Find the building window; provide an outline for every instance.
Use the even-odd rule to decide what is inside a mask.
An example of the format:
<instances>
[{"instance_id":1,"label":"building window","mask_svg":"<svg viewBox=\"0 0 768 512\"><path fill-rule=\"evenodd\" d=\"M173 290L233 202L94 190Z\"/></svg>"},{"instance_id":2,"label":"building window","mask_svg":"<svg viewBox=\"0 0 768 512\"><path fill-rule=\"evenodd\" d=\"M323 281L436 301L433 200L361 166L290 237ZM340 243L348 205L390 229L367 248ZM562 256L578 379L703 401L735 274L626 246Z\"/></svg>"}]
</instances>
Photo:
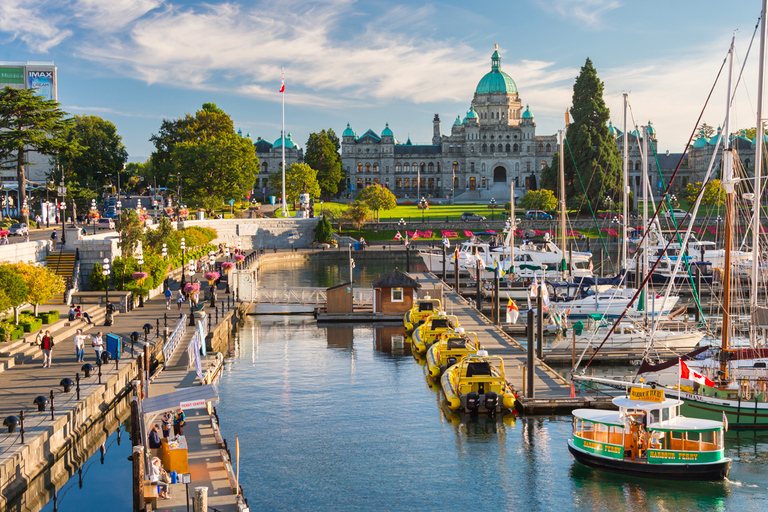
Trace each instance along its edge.
<instances>
[{"instance_id":1,"label":"building window","mask_svg":"<svg viewBox=\"0 0 768 512\"><path fill-rule=\"evenodd\" d=\"M435 182L433 177L430 177L428 180L428 188L434 188Z\"/></svg>"},{"instance_id":2,"label":"building window","mask_svg":"<svg viewBox=\"0 0 768 512\"><path fill-rule=\"evenodd\" d=\"M371 186L371 179L370 177L366 177L365 180L365 186L367 187Z\"/></svg>"},{"instance_id":3,"label":"building window","mask_svg":"<svg viewBox=\"0 0 768 512\"><path fill-rule=\"evenodd\" d=\"M419 181L420 185L420 187L426 187L426 179L425 177L421 177Z\"/></svg>"},{"instance_id":4,"label":"building window","mask_svg":"<svg viewBox=\"0 0 768 512\"><path fill-rule=\"evenodd\" d=\"M434 164L433 162L429 162L427 168L429 173L434 173Z\"/></svg>"},{"instance_id":5,"label":"building window","mask_svg":"<svg viewBox=\"0 0 768 512\"><path fill-rule=\"evenodd\" d=\"M264 162L262 166L262 170L266 175L269 171L268 170L268 162Z\"/></svg>"},{"instance_id":6,"label":"building window","mask_svg":"<svg viewBox=\"0 0 768 512\"><path fill-rule=\"evenodd\" d=\"M527 169L526 169L529 173L531 170L531 162L528 162L526 163Z\"/></svg>"},{"instance_id":7,"label":"building window","mask_svg":"<svg viewBox=\"0 0 768 512\"><path fill-rule=\"evenodd\" d=\"M453 182L453 186L454 188L458 188L459 186L459 178L455 176L454 175Z\"/></svg>"},{"instance_id":8,"label":"building window","mask_svg":"<svg viewBox=\"0 0 768 512\"><path fill-rule=\"evenodd\" d=\"M391 291L391 302L403 302L404 300L403 288L392 288Z\"/></svg>"},{"instance_id":9,"label":"building window","mask_svg":"<svg viewBox=\"0 0 768 512\"><path fill-rule=\"evenodd\" d=\"M358 163L357 166L357 173L362 173L363 171L363 165L362 163Z\"/></svg>"},{"instance_id":10,"label":"building window","mask_svg":"<svg viewBox=\"0 0 768 512\"><path fill-rule=\"evenodd\" d=\"M405 188L409 188L410 186L410 179L408 178L404 178L403 181L403 187Z\"/></svg>"},{"instance_id":11,"label":"building window","mask_svg":"<svg viewBox=\"0 0 768 512\"><path fill-rule=\"evenodd\" d=\"M421 174L424 174L426 171L426 165L423 161L420 165L420 170Z\"/></svg>"},{"instance_id":12,"label":"building window","mask_svg":"<svg viewBox=\"0 0 768 512\"><path fill-rule=\"evenodd\" d=\"M380 184L380 180L377 176L376 179L375 177L373 181L374 183L374 184L378 185Z\"/></svg>"},{"instance_id":13,"label":"building window","mask_svg":"<svg viewBox=\"0 0 768 512\"><path fill-rule=\"evenodd\" d=\"M486 144L483 144L481 148L481 151L484 153L486 153L488 148Z\"/></svg>"},{"instance_id":14,"label":"building window","mask_svg":"<svg viewBox=\"0 0 768 512\"><path fill-rule=\"evenodd\" d=\"M454 176L459 170L459 165L457 161L454 161L452 165L452 169Z\"/></svg>"},{"instance_id":15,"label":"building window","mask_svg":"<svg viewBox=\"0 0 768 512\"><path fill-rule=\"evenodd\" d=\"M395 188L397 189L401 188L401 178L395 178Z\"/></svg>"},{"instance_id":16,"label":"building window","mask_svg":"<svg viewBox=\"0 0 768 512\"><path fill-rule=\"evenodd\" d=\"M482 188L486 188L486 181L487 183L486 177L482 177Z\"/></svg>"},{"instance_id":17,"label":"building window","mask_svg":"<svg viewBox=\"0 0 768 512\"><path fill-rule=\"evenodd\" d=\"M513 152L518 152L518 145L519 144L515 143L512 148Z\"/></svg>"},{"instance_id":18,"label":"building window","mask_svg":"<svg viewBox=\"0 0 768 512\"><path fill-rule=\"evenodd\" d=\"M507 143L505 147L506 152L509 153L511 151L511 147L509 143Z\"/></svg>"},{"instance_id":19,"label":"building window","mask_svg":"<svg viewBox=\"0 0 768 512\"><path fill-rule=\"evenodd\" d=\"M385 186L388 190L389 186L389 178L388 176L385 180Z\"/></svg>"},{"instance_id":20,"label":"building window","mask_svg":"<svg viewBox=\"0 0 768 512\"><path fill-rule=\"evenodd\" d=\"M361 177L357 179L357 187L358 189L362 189L363 187L363 181L362 177Z\"/></svg>"},{"instance_id":21,"label":"building window","mask_svg":"<svg viewBox=\"0 0 768 512\"><path fill-rule=\"evenodd\" d=\"M262 181L262 187L265 188L269 188L268 183L269 180L266 178L265 177Z\"/></svg>"},{"instance_id":22,"label":"building window","mask_svg":"<svg viewBox=\"0 0 768 512\"><path fill-rule=\"evenodd\" d=\"M373 166L373 171L374 173L378 173L379 171L378 163L374 163Z\"/></svg>"},{"instance_id":23,"label":"building window","mask_svg":"<svg viewBox=\"0 0 768 512\"><path fill-rule=\"evenodd\" d=\"M401 171L401 165L399 164L398 163L395 167L395 173L400 173Z\"/></svg>"},{"instance_id":24,"label":"building window","mask_svg":"<svg viewBox=\"0 0 768 512\"><path fill-rule=\"evenodd\" d=\"M552 148L551 150L551 145L552 144L548 143L546 145L546 150L547 152L551 152Z\"/></svg>"},{"instance_id":25,"label":"building window","mask_svg":"<svg viewBox=\"0 0 768 512\"><path fill-rule=\"evenodd\" d=\"M441 166L439 161L437 164L437 172L440 173L441 171Z\"/></svg>"},{"instance_id":26,"label":"building window","mask_svg":"<svg viewBox=\"0 0 768 512\"><path fill-rule=\"evenodd\" d=\"M371 165L370 163L366 163L365 166L365 171L366 173L370 173L371 171Z\"/></svg>"},{"instance_id":27,"label":"building window","mask_svg":"<svg viewBox=\"0 0 768 512\"><path fill-rule=\"evenodd\" d=\"M539 143L538 147L538 151L543 153L544 147L542 143Z\"/></svg>"},{"instance_id":28,"label":"building window","mask_svg":"<svg viewBox=\"0 0 768 512\"><path fill-rule=\"evenodd\" d=\"M441 180L442 179L438 178L436 180L436 186L439 188L441 185Z\"/></svg>"},{"instance_id":29,"label":"building window","mask_svg":"<svg viewBox=\"0 0 768 512\"><path fill-rule=\"evenodd\" d=\"M490 146L490 152L493 153L495 152L495 146L496 145L492 144Z\"/></svg>"},{"instance_id":30,"label":"building window","mask_svg":"<svg viewBox=\"0 0 768 512\"><path fill-rule=\"evenodd\" d=\"M544 161L542 160L540 165L540 169L542 170L547 166L546 161Z\"/></svg>"}]
</instances>

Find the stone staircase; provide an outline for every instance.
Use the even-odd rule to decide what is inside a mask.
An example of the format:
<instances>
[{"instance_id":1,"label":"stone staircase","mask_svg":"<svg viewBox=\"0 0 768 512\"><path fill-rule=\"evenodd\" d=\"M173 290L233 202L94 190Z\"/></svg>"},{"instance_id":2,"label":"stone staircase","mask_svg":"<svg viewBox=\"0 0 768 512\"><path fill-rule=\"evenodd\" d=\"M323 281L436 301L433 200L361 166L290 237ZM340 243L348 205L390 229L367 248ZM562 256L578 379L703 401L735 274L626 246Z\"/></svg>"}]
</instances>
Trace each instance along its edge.
<instances>
[{"instance_id":1,"label":"stone staircase","mask_svg":"<svg viewBox=\"0 0 768 512\"><path fill-rule=\"evenodd\" d=\"M88 311L93 324L89 326L84 320L75 320L70 322L66 317L48 325L43 326L42 331L50 330L53 335L56 346L54 350L54 357L57 350L74 352L74 347L72 339L78 328L85 331L90 327L103 325L105 317L105 308L98 307ZM42 358L42 351L34 342L38 331L28 333L23 337L0 345L0 373L16 365L28 364L38 358Z\"/></svg>"},{"instance_id":2,"label":"stone staircase","mask_svg":"<svg viewBox=\"0 0 768 512\"><path fill-rule=\"evenodd\" d=\"M61 252L50 252L46 259L46 267L52 270L57 275L63 278L65 283L73 276L76 263L76 256L75 252ZM65 291L56 295L44 304L55 305L66 304L66 288Z\"/></svg>"}]
</instances>

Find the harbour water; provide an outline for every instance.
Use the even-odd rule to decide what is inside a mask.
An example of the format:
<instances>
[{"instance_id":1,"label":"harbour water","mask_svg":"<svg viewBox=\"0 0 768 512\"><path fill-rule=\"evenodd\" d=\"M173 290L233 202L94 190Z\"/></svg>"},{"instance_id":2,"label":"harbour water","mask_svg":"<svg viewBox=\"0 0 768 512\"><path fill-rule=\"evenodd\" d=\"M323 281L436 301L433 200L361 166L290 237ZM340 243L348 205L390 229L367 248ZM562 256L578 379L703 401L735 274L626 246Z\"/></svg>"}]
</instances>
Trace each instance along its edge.
<instances>
[{"instance_id":1,"label":"harbour water","mask_svg":"<svg viewBox=\"0 0 768 512\"><path fill-rule=\"evenodd\" d=\"M728 432L727 455L735 459L729 481L714 483L666 482L613 475L583 467L572 459L565 444L572 430L570 416L554 417L478 419L445 414L439 389L428 385L423 367L398 344L398 333L390 328L366 326L327 329L316 325L312 317L250 317L236 337L234 354L228 358L220 386L222 433L230 440L239 435L241 450L240 478L252 510L606 510L765 510L768 497L768 434Z\"/></svg>"}]
</instances>

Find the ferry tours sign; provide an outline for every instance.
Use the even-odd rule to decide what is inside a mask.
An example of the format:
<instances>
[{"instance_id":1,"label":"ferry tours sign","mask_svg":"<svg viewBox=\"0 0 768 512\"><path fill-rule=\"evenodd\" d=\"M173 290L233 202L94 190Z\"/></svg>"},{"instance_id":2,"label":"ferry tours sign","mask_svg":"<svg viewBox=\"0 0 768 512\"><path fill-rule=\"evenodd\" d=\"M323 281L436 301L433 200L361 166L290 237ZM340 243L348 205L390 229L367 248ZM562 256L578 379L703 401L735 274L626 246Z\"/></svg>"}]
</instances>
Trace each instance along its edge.
<instances>
[{"instance_id":1,"label":"ferry tours sign","mask_svg":"<svg viewBox=\"0 0 768 512\"><path fill-rule=\"evenodd\" d=\"M641 388L630 388L630 399L632 400L652 402L660 403L664 401L664 390Z\"/></svg>"}]
</instances>

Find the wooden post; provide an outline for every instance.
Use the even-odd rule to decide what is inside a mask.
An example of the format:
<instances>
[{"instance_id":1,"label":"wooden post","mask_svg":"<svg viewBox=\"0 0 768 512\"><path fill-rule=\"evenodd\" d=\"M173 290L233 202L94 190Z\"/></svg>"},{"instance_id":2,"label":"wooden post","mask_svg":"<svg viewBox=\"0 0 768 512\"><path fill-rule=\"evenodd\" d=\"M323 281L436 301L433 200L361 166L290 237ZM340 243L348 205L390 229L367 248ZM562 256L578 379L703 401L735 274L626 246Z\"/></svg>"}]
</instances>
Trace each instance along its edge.
<instances>
[{"instance_id":1,"label":"wooden post","mask_svg":"<svg viewBox=\"0 0 768 512\"><path fill-rule=\"evenodd\" d=\"M572 364L571 366L572 370L575 369L575 335L576 337L575 329L572 328Z\"/></svg>"},{"instance_id":2,"label":"wooden post","mask_svg":"<svg viewBox=\"0 0 768 512\"><path fill-rule=\"evenodd\" d=\"M538 359L543 359L543 293L544 279L542 276L542 282L539 287L537 299L537 305L538 309L537 314L537 343L536 352Z\"/></svg>"},{"instance_id":3,"label":"wooden post","mask_svg":"<svg viewBox=\"0 0 768 512\"><path fill-rule=\"evenodd\" d=\"M481 272L479 260L476 263L476 306L478 311L482 314L482 301L481 278Z\"/></svg>"},{"instance_id":4,"label":"wooden post","mask_svg":"<svg viewBox=\"0 0 768 512\"><path fill-rule=\"evenodd\" d=\"M494 278L494 307L495 321L495 325L501 325L500 312L500 279L497 271Z\"/></svg>"},{"instance_id":5,"label":"wooden post","mask_svg":"<svg viewBox=\"0 0 768 512\"><path fill-rule=\"evenodd\" d=\"M454 287L454 291L458 294L460 294L459 289L459 271L458 256L458 252L454 252L454 283L455 281Z\"/></svg>"},{"instance_id":6,"label":"wooden post","mask_svg":"<svg viewBox=\"0 0 768 512\"><path fill-rule=\"evenodd\" d=\"M196 487L195 490L194 508L194 512L208 512L208 487Z\"/></svg>"},{"instance_id":7,"label":"wooden post","mask_svg":"<svg viewBox=\"0 0 768 512\"><path fill-rule=\"evenodd\" d=\"M140 416L139 409L139 398L135 396L131 398L131 436L132 446L139 446L143 444L141 440Z\"/></svg>"},{"instance_id":8,"label":"wooden post","mask_svg":"<svg viewBox=\"0 0 768 512\"><path fill-rule=\"evenodd\" d=\"M527 354L527 394L527 398L534 398L534 349L534 312L530 310L528 311L527 326L528 343Z\"/></svg>"},{"instance_id":9,"label":"wooden post","mask_svg":"<svg viewBox=\"0 0 768 512\"><path fill-rule=\"evenodd\" d=\"M134 484L133 489L133 508L134 512L144 512L145 508L144 489L144 450L142 446L134 446L132 454L133 480Z\"/></svg>"},{"instance_id":10,"label":"wooden post","mask_svg":"<svg viewBox=\"0 0 768 512\"><path fill-rule=\"evenodd\" d=\"M442 281L446 283L446 247L443 243L442 246Z\"/></svg>"},{"instance_id":11,"label":"wooden post","mask_svg":"<svg viewBox=\"0 0 768 512\"><path fill-rule=\"evenodd\" d=\"M145 344L144 351L143 356L144 354L143 361L144 376L146 387L144 388L145 394L145 398L149 396L149 379L150 375L149 368L149 346Z\"/></svg>"}]
</instances>

